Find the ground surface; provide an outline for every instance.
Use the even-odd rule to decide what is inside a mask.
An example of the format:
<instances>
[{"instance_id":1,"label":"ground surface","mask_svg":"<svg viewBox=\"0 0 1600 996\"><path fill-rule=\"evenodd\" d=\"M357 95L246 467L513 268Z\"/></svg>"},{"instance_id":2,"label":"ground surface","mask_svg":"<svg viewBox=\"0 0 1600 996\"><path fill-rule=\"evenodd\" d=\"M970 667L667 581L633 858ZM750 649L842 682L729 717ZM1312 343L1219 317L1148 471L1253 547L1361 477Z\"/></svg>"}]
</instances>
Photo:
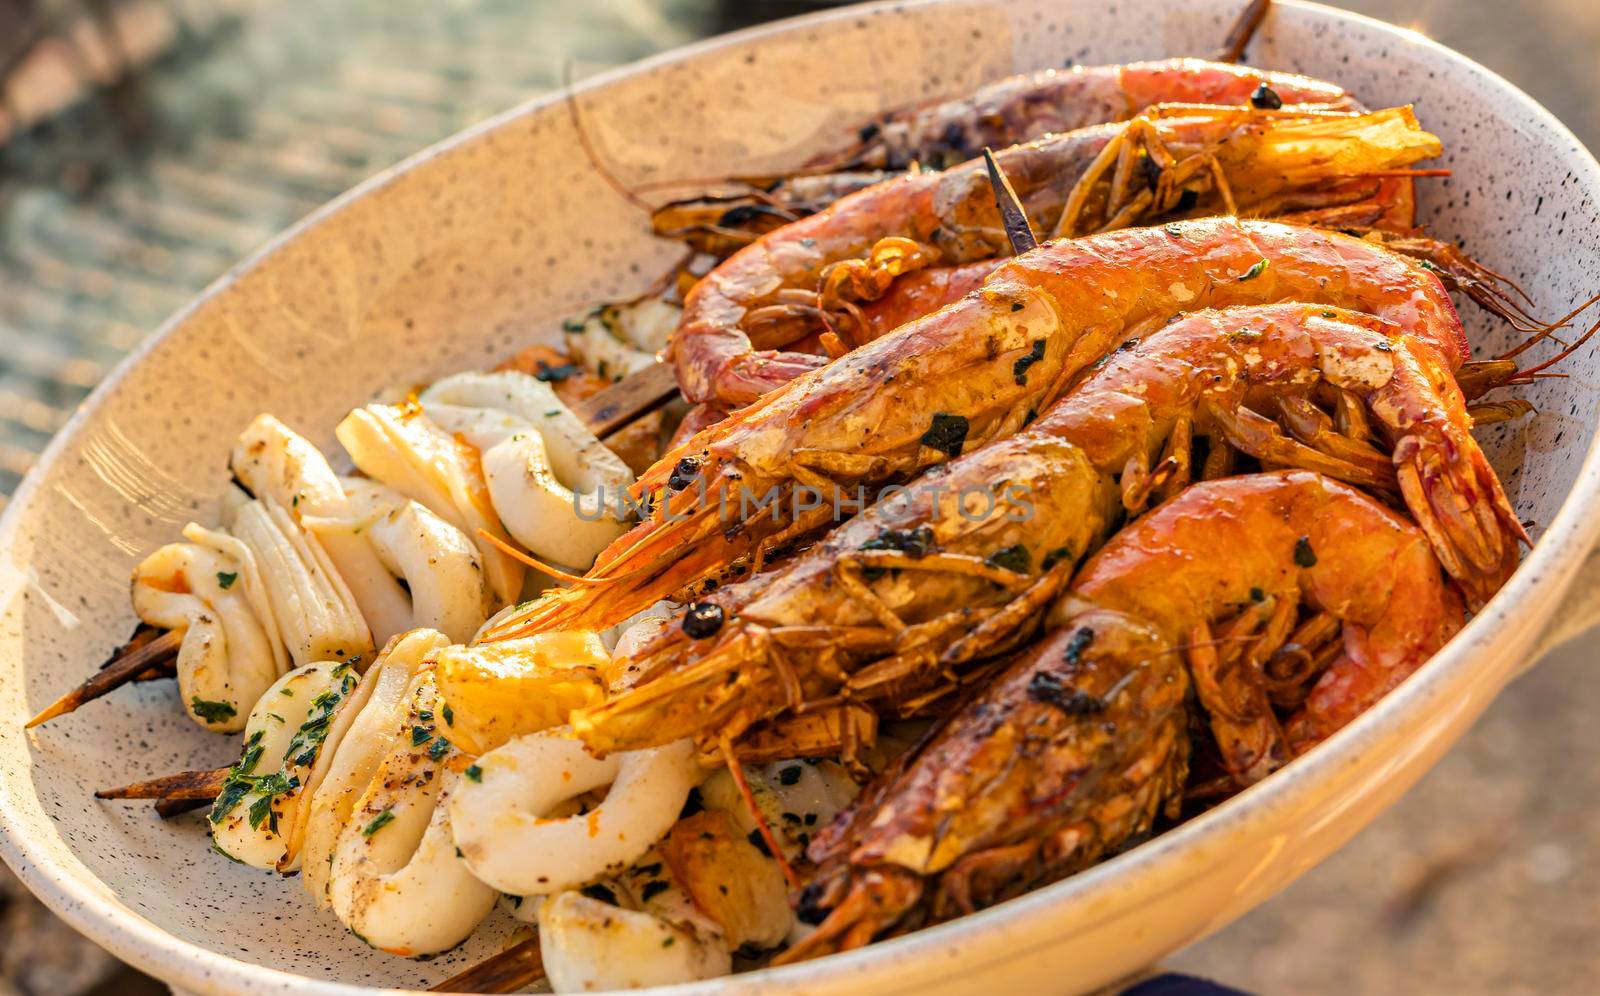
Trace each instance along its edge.
<instances>
[{"instance_id":1,"label":"ground surface","mask_svg":"<svg viewBox=\"0 0 1600 996\"><path fill-rule=\"evenodd\" d=\"M0 493L8 491L73 405L126 349L232 261L315 205L417 148L558 83L563 59L572 58L582 74L776 13L794 13L820 4L698 0L619 0L459 3L367 0L189 3L155 5L175 28L176 45L138 81L0 152ZM1436 992L1477 993L1582 993L1600 987L1600 765L1600 680L1588 646L1555 657L1506 692L1454 753L1370 830L1271 904L1173 959L1173 964L1262 993ZM1484 0L1362 0L1345 5L1423 30L1510 77L1557 113L1593 147L1600 147L1600 106L1594 100L1600 7L1589 0L1547 0L1539 4ZM13 889L0 902L0 992L130 992L142 984Z\"/></svg>"}]
</instances>

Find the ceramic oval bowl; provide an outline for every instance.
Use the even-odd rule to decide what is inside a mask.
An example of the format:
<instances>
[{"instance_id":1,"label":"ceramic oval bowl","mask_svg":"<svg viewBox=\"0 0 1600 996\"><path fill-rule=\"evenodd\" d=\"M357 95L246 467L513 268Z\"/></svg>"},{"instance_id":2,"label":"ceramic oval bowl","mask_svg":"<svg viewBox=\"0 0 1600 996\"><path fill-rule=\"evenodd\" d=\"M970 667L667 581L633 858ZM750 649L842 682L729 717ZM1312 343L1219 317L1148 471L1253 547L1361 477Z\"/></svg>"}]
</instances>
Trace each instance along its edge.
<instances>
[{"instance_id":1,"label":"ceramic oval bowl","mask_svg":"<svg viewBox=\"0 0 1600 996\"><path fill-rule=\"evenodd\" d=\"M326 446L338 417L386 385L492 363L544 334L579 306L640 291L677 252L645 235L643 217L602 182L578 150L567 108L555 97L531 103L422 154L321 210L218 282L115 371L55 441L0 523L0 847L23 881L73 925L138 967L192 992L352 992L363 987L425 987L500 948L509 925L491 922L465 947L425 964L372 952L309 903L299 886L209 855L201 819L162 824L146 809L93 801L94 788L229 761L236 744L198 730L181 715L165 682L130 689L30 734L24 718L90 671L132 628L125 584L133 564L192 517L207 522L225 482L229 442L256 413L270 410ZM1314 753L1215 810L1090 871L980 914L840 957L696 986L721 993L952 992L1082 990L1117 979L1218 928L1269 897L1350 838L1434 763L1507 681L1559 635L1587 623L1592 605L1561 605L1600 528L1593 392L1596 353L1567 363L1568 377L1523 390L1541 414L1482 433L1522 517L1537 523L1538 542L1510 583L1424 671ZM953 0L850 8L723 38L593 80L578 91L588 130L613 170L630 183L782 168L839 142L871 113L1039 67L1206 53L1218 44L1240 0L1082 2ZM1249 52L1251 63L1336 80L1375 105L1414 101L1425 125L1443 137L1453 178L1422 185L1423 215L1433 230L1520 281L1545 313L1560 314L1598 288L1600 167L1563 126L1503 79L1414 33L1311 4L1280 3ZM1463 308L1480 356L1507 346L1509 331Z\"/></svg>"}]
</instances>

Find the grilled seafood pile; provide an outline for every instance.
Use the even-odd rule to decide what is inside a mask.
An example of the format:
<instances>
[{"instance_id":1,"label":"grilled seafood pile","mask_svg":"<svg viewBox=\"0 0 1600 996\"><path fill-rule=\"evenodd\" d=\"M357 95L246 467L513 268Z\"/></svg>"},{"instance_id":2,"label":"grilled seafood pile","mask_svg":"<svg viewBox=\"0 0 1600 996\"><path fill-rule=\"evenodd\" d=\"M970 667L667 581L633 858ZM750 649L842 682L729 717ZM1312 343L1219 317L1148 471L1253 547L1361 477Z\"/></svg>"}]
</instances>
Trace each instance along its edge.
<instances>
[{"instance_id":1,"label":"grilled seafood pile","mask_svg":"<svg viewBox=\"0 0 1600 996\"><path fill-rule=\"evenodd\" d=\"M1451 292L1538 342L1573 320L1541 324L1513 284L1415 227L1414 189L1444 150L1409 107L1369 109L1333 82L1183 58L1022 76L863 124L854 142L783 176L747 177L656 207L648 223L694 257L641 299L604 304L564 324L561 349L535 345L497 369L399 387L343 419L332 456L268 413L245 426L227 460L233 481L212 524L191 523L134 570L135 638L104 668L29 724L58 718L128 682L177 678L178 703L204 729L243 737L238 762L100 793L155 800L162 817L203 806L212 849L243 865L291 876L360 941L404 957L448 951L493 915L523 922L537 934L444 988L503 992L544 979L559 992L682 982L845 950L1000 902L1103 860L1293 763L1425 664L1509 578L1530 538L1471 430L1531 410L1494 390L1527 382L1594 332L1542 363L1473 359ZM598 392L652 367L661 355L685 399L619 429L584 406Z\"/></svg>"}]
</instances>

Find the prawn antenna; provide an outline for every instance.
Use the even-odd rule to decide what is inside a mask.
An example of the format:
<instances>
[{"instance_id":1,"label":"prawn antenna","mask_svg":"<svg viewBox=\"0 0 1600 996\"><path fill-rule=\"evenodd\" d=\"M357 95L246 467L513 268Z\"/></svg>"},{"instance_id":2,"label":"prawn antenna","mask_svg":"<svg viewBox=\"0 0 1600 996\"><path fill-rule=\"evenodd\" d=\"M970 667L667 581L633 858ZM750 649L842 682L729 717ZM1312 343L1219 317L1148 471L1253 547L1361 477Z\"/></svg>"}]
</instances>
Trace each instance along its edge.
<instances>
[{"instance_id":1,"label":"prawn antenna","mask_svg":"<svg viewBox=\"0 0 1600 996\"><path fill-rule=\"evenodd\" d=\"M563 87L570 116L580 145L586 157L604 182L631 204L652 215L656 212L656 207L640 197L621 180L600 157L583 122L573 80L573 62L569 58L563 62Z\"/></svg>"}]
</instances>

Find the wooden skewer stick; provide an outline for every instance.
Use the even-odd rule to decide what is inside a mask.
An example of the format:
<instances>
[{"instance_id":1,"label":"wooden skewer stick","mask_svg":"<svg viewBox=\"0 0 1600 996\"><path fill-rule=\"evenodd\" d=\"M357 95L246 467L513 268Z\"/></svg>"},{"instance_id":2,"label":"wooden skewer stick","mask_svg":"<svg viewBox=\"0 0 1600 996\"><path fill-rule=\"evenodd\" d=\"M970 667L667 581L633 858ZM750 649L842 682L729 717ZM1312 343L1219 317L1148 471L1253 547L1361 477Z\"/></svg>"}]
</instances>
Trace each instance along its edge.
<instances>
[{"instance_id":1,"label":"wooden skewer stick","mask_svg":"<svg viewBox=\"0 0 1600 996\"><path fill-rule=\"evenodd\" d=\"M136 799L181 800L207 802L213 800L221 791L229 773L229 767L186 771L159 777L114 788L95 791L95 797L102 799Z\"/></svg>"},{"instance_id":2,"label":"wooden skewer stick","mask_svg":"<svg viewBox=\"0 0 1600 996\"><path fill-rule=\"evenodd\" d=\"M632 374L574 405L573 411L597 437L605 438L641 417L669 403L679 392L673 367L669 363L657 362Z\"/></svg>"},{"instance_id":3,"label":"wooden skewer stick","mask_svg":"<svg viewBox=\"0 0 1600 996\"><path fill-rule=\"evenodd\" d=\"M452 993L496 994L513 993L542 980L545 976L539 942L536 936L514 945L432 988L433 992Z\"/></svg>"},{"instance_id":4,"label":"wooden skewer stick","mask_svg":"<svg viewBox=\"0 0 1600 996\"><path fill-rule=\"evenodd\" d=\"M96 791L95 797L105 799L155 799L155 811L162 819L169 819L182 813L209 806L221 791L231 769L221 768L180 772L115 788Z\"/></svg>"},{"instance_id":5,"label":"wooden skewer stick","mask_svg":"<svg viewBox=\"0 0 1600 996\"><path fill-rule=\"evenodd\" d=\"M1226 37L1222 47L1215 56L1215 62L1236 63L1242 58L1245 49L1259 28L1271 6L1271 0L1252 0L1235 22Z\"/></svg>"},{"instance_id":6,"label":"wooden skewer stick","mask_svg":"<svg viewBox=\"0 0 1600 996\"><path fill-rule=\"evenodd\" d=\"M182 630L172 630L140 642L140 633L136 632L135 639L85 682L62 696L27 722L26 728L33 728L49 720L73 711L86 703L104 695L129 682L167 676L174 673L174 662L184 634Z\"/></svg>"}]
</instances>

